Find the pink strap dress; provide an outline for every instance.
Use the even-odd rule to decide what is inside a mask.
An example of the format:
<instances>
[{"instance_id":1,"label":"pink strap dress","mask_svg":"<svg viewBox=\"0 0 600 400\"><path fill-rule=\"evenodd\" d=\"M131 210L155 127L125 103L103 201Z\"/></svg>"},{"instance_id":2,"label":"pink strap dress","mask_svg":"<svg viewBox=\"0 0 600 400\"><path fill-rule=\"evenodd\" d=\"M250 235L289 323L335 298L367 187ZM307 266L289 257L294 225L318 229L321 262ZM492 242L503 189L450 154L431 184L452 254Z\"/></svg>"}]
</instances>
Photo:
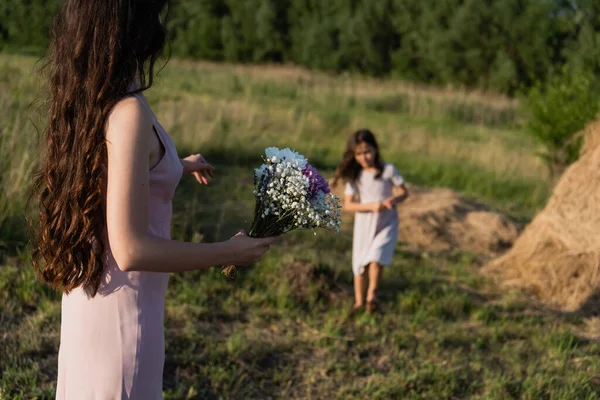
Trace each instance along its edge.
<instances>
[{"instance_id":1,"label":"pink strap dress","mask_svg":"<svg viewBox=\"0 0 600 400\"><path fill-rule=\"evenodd\" d=\"M57 399L76 400L151 400L162 399L163 370L165 355L163 319L165 296L169 278L169 273L143 272L121 272L111 254L109 242L106 238L105 266L99 291L95 297L90 297L84 289L79 288L62 297L61 331L58 367ZM155 130L165 149L164 156L149 173L149 217L148 232L152 235L169 239L172 214L172 198L182 175L182 168L174 143L152 113ZM142 95L135 95L144 106L149 107Z\"/></svg>"}]
</instances>

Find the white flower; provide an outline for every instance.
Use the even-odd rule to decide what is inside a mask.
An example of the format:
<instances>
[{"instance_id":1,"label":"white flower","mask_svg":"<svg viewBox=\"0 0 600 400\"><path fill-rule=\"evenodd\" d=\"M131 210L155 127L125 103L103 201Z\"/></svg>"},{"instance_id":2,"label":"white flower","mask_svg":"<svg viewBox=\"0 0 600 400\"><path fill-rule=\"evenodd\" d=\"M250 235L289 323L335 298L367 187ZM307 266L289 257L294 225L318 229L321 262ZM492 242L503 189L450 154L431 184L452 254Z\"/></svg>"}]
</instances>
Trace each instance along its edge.
<instances>
[{"instance_id":1,"label":"white flower","mask_svg":"<svg viewBox=\"0 0 600 400\"><path fill-rule=\"evenodd\" d=\"M268 174L269 169L267 165L266 164L262 164L261 167L255 169L254 173L255 175L255 177L259 178Z\"/></svg>"},{"instance_id":2,"label":"white flower","mask_svg":"<svg viewBox=\"0 0 600 400\"><path fill-rule=\"evenodd\" d=\"M321 227L339 231L340 219L340 212L339 199L331 194L319 193L310 199L308 197L308 189L310 185L310 179L301 172L308 162L303 156L287 148L282 150L272 147L265 150L265 156L266 163L255 169L255 194L260 208L260 212L257 217L271 221L279 226L278 230L283 233L294 229L310 229Z\"/></svg>"},{"instance_id":3,"label":"white flower","mask_svg":"<svg viewBox=\"0 0 600 400\"><path fill-rule=\"evenodd\" d=\"M277 163L285 160L285 161L289 163L295 167L301 170L306 166L307 162L306 158L298 153L291 150L292 149L286 148L281 150L275 147L270 147L265 150L266 159L272 163Z\"/></svg>"},{"instance_id":4,"label":"white flower","mask_svg":"<svg viewBox=\"0 0 600 400\"><path fill-rule=\"evenodd\" d=\"M275 147L270 147L265 149L266 158L269 159L271 159L271 157L276 156L279 154L279 149Z\"/></svg>"}]
</instances>

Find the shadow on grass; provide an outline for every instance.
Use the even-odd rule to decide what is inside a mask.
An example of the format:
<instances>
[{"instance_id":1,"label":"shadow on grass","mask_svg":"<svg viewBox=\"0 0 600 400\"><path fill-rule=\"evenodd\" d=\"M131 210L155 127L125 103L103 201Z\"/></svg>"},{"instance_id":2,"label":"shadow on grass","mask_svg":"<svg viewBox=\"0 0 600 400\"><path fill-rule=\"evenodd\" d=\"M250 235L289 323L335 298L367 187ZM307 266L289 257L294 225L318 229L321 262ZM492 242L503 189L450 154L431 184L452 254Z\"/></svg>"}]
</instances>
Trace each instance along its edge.
<instances>
[{"instance_id":1,"label":"shadow on grass","mask_svg":"<svg viewBox=\"0 0 600 400\"><path fill-rule=\"evenodd\" d=\"M581 316L585 318L600 317L600 288L598 288L592 295L588 297L584 303L580 306L576 313Z\"/></svg>"}]
</instances>

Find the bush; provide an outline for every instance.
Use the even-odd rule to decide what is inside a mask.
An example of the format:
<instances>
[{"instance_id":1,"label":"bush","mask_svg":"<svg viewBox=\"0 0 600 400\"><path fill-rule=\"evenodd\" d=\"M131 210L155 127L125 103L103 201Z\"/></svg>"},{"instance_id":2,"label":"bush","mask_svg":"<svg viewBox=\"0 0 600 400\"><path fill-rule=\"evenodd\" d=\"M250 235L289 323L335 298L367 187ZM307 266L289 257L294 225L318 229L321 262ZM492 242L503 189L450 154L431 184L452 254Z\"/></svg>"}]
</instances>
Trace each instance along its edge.
<instances>
[{"instance_id":1,"label":"bush","mask_svg":"<svg viewBox=\"0 0 600 400\"><path fill-rule=\"evenodd\" d=\"M600 108L600 96L596 88L596 82L593 74L563 67L559 73L552 76L545 85L537 83L529 92L526 99L526 104L529 119L527 125L527 131L540 142L544 149L539 155L544 160L550 171L551 176L555 179L559 177L563 170L577 159L581 144L581 136L576 134L584 128L587 123L595 118Z\"/></svg>"}]
</instances>

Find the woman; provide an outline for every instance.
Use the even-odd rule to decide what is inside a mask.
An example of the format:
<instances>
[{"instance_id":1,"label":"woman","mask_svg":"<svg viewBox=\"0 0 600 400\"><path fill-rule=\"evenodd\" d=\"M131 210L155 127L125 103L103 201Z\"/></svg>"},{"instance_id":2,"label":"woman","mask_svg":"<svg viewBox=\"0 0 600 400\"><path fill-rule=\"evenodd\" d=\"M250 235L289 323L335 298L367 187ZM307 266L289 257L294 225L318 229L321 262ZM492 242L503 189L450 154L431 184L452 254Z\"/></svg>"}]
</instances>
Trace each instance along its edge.
<instances>
[{"instance_id":1,"label":"woman","mask_svg":"<svg viewBox=\"0 0 600 400\"><path fill-rule=\"evenodd\" d=\"M49 60L50 107L44 157L35 186L40 207L39 234L36 241L35 262L40 278L63 293L57 393L57 399L162 399L162 379L164 359L164 303L169 273L193 270L219 265L246 265L257 261L276 239L252 239L241 233L223 243L195 244L170 240L171 204L174 191L183 173L193 173L200 183L207 183L214 169L198 154L179 160L172 141L156 119L142 93L152 85L154 64L165 43L165 30L159 18L167 0L66 0L53 27Z\"/></svg>"}]
</instances>

